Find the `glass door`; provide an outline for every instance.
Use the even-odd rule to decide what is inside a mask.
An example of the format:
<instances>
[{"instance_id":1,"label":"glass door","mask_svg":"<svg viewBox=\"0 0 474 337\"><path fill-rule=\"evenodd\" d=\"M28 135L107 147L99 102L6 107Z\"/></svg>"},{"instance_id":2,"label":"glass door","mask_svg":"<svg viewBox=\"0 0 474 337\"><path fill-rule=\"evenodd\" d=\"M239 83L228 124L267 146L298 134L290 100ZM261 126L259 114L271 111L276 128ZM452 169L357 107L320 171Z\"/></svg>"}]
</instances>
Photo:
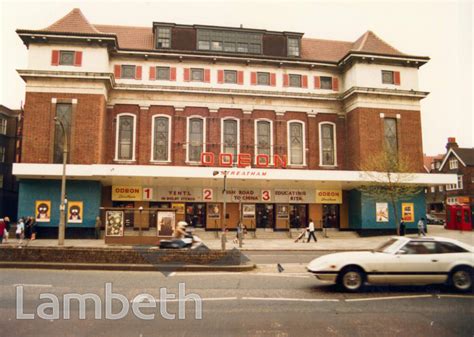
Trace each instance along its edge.
<instances>
[{"instance_id":1,"label":"glass door","mask_svg":"<svg viewBox=\"0 0 474 337\"><path fill-rule=\"evenodd\" d=\"M340 224L339 209L339 205L335 204L323 204L323 218L322 216L323 226L326 228L339 228Z\"/></svg>"},{"instance_id":2,"label":"glass door","mask_svg":"<svg viewBox=\"0 0 474 337\"><path fill-rule=\"evenodd\" d=\"M290 222L291 228L300 228L307 227L308 223L308 205L304 204L293 204L291 205L290 206Z\"/></svg>"},{"instance_id":3,"label":"glass door","mask_svg":"<svg viewBox=\"0 0 474 337\"><path fill-rule=\"evenodd\" d=\"M206 204L204 203L187 203L186 206L186 222L191 226L195 228L205 228L206 222Z\"/></svg>"},{"instance_id":4,"label":"glass door","mask_svg":"<svg viewBox=\"0 0 474 337\"><path fill-rule=\"evenodd\" d=\"M274 228L275 222L274 209L274 205L272 204L256 204L256 227L259 228Z\"/></svg>"}]
</instances>

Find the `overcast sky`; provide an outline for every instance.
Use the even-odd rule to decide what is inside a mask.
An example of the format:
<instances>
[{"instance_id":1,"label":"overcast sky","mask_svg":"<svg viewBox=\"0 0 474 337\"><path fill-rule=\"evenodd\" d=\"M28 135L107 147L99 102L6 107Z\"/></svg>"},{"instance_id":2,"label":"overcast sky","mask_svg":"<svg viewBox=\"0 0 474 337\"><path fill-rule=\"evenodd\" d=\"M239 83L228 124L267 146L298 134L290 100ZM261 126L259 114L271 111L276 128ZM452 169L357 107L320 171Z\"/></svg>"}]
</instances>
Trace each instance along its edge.
<instances>
[{"instance_id":1,"label":"overcast sky","mask_svg":"<svg viewBox=\"0 0 474 337\"><path fill-rule=\"evenodd\" d=\"M59 2L27 1L0 1L1 5L0 104L16 110L24 99L24 84L15 69L25 69L27 62L27 49L14 31L18 28L43 29L76 7L80 8L91 23L144 26L151 27L153 21L230 26L240 26L272 30L304 32L306 37L354 41L367 30L372 30L388 43L405 53L431 57L430 62L419 69L419 90L431 92L422 102L423 145L425 154L443 153L447 137L454 136L462 147L473 147L473 88L472 27L473 7L471 1L395 1L391 2L345 1L305 1L295 0L279 1L275 0L229 1L137 1L133 2L101 1L63 1Z\"/></svg>"}]
</instances>

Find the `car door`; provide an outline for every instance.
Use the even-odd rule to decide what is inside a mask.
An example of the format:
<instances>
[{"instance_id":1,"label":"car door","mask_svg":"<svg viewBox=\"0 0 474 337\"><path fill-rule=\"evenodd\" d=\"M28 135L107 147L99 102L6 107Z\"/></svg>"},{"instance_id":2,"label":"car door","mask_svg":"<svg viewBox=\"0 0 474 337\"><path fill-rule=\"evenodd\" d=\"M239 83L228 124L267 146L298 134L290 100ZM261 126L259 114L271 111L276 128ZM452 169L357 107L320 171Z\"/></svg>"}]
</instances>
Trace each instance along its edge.
<instances>
[{"instance_id":1,"label":"car door","mask_svg":"<svg viewBox=\"0 0 474 337\"><path fill-rule=\"evenodd\" d=\"M437 250L438 254L435 256L438 260L437 264L439 268L439 272L445 274L446 281L449 273L454 266L460 263L465 262L465 264L472 265L474 257L472 253L461 247L451 242L443 241L436 242L437 246Z\"/></svg>"},{"instance_id":2,"label":"car door","mask_svg":"<svg viewBox=\"0 0 474 337\"><path fill-rule=\"evenodd\" d=\"M432 240L410 240L393 254L387 257L383 267L386 282L396 284L416 284L439 283L444 282L445 276L441 270L440 257L437 250L436 242Z\"/></svg>"}]
</instances>

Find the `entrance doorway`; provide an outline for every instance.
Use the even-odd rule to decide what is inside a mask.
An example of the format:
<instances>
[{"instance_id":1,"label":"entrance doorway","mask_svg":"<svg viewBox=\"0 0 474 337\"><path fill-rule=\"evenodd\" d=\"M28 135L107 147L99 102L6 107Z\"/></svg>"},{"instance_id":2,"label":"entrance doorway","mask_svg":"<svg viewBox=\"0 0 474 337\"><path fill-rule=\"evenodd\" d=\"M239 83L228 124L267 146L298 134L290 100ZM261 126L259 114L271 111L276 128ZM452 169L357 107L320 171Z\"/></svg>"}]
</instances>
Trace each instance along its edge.
<instances>
[{"instance_id":1,"label":"entrance doorway","mask_svg":"<svg viewBox=\"0 0 474 337\"><path fill-rule=\"evenodd\" d=\"M152 228L156 228L157 226L157 212L152 210L150 210L149 219L149 227ZM171 208L171 204L170 203L154 202L150 202L149 204L149 208L151 209L156 208Z\"/></svg>"},{"instance_id":2,"label":"entrance doorway","mask_svg":"<svg viewBox=\"0 0 474 337\"><path fill-rule=\"evenodd\" d=\"M111 205L115 208L123 208L124 214L124 223L125 227L133 227L134 225L134 202L128 202L114 201ZM131 210L126 210L129 209Z\"/></svg>"},{"instance_id":3,"label":"entrance doorway","mask_svg":"<svg viewBox=\"0 0 474 337\"><path fill-rule=\"evenodd\" d=\"M323 204L323 212L322 216L323 226L326 228L339 228L340 226L339 205L337 204Z\"/></svg>"},{"instance_id":4,"label":"entrance doorway","mask_svg":"<svg viewBox=\"0 0 474 337\"><path fill-rule=\"evenodd\" d=\"M206 224L206 204L204 203L187 203L186 206L186 221L189 225L194 227L195 228L204 228Z\"/></svg>"},{"instance_id":5,"label":"entrance doorway","mask_svg":"<svg viewBox=\"0 0 474 337\"><path fill-rule=\"evenodd\" d=\"M308 224L308 205L304 204L290 204L289 211L290 209L290 224L291 228L299 228L306 227Z\"/></svg>"},{"instance_id":6,"label":"entrance doorway","mask_svg":"<svg viewBox=\"0 0 474 337\"><path fill-rule=\"evenodd\" d=\"M274 209L274 205L272 204L256 204L256 227L259 228L274 228L275 222Z\"/></svg>"}]
</instances>

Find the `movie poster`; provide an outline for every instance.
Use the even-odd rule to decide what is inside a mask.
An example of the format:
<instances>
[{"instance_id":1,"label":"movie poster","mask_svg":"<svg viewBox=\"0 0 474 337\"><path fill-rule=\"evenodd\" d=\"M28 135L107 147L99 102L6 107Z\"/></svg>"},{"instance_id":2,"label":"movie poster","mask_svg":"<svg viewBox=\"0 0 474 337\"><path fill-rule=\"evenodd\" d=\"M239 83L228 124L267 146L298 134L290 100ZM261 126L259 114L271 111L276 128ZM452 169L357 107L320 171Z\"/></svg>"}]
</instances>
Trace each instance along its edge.
<instances>
[{"instance_id":1,"label":"movie poster","mask_svg":"<svg viewBox=\"0 0 474 337\"><path fill-rule=\"evenodd\" d=\"M406 222L413 222L415 221L414 216L414 204L412 203L402 203L402 219Z\"/></svg>"},{"instance_id":2,"label":"movie poster","mask_svg":"<svg viewBox=\"0 0 474 337\"><path fill-rule=\"evenodd\" d=\"M122 211L107 211L106 214L106 225L105 223L106 231L106 236L123 236L124 232L124 212Z\"/></svg>"},{"instance_id":3,"label":"movie poster","mask_svg":"<svg viewBox=\"0 0 474 337\"><path fill-rule=\"evenodd\" d=\"M220 209L219 204L209 204L208 207L208 218L213 219L220 219Z\"/></svg>"},{"instance_id":4,"label":"movie poster","mask_svg":"<svg viewBox=\"0 0 474 337\"><path fill-rule=\"evenodd\" d=\"M248 219L255 219L255 204L243 204L242 207L243 218Z\"/></svg>"},{"instance_id":5,"label":"movie poster","mask_svg":"<svg viewBox=\"0 0 474 337\"><path fill-rule=\"evenodd\" d=\"M83 202L81 201L69 201L68 204L67 222L70 223L82 223L83 221Z\"/></svg>"},{"instance_id":6,"label":"movie poster","mask_svg":"<svg viewBox=\"0 0 474 337\"><path fill-rule=\"evenodd\" d=\"M388 204L389 203L376 203L376 222L387 222L389 221Z\"/></svg>"},{"instance_id":7,"label":"movie poster","mask_svg":"<svg viewBox=\"0 0 474 337\"><path fill-rule=\"evenodd\" d=\"M51 210L51 201L49 200L37 200L35 203L35 214L36 222L50 222Z\"/></svg>"},{"instance_id":8,"label":"movie poster","mask_svg":"<svg viewBox=\"0 0 474 337\"><path fill-rule=\"evenodd\" d=\"M173 211L158 211L157 214L157 235L160 236L172 236L175 229L175 212Z\"/></svg>"}]
</instances>

